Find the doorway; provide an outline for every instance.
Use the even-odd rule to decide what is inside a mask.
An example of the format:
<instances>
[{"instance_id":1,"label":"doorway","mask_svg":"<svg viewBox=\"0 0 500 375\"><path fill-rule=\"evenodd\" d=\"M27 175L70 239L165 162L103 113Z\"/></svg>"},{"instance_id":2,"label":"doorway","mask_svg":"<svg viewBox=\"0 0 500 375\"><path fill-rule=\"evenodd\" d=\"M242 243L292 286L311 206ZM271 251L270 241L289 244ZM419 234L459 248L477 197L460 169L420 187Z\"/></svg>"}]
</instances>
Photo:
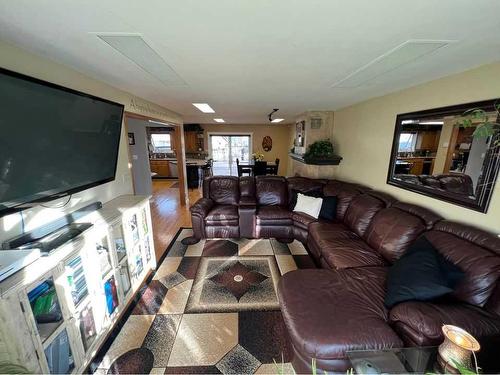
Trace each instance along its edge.
<instances>
[{"instance_id":1,"label":"doorway","mask_svg":"<svg viewBox=\"0 0 500 375\"><path fill-rule=\"evenodd\" d=\"M252 142L252 134L248 133L209 133L208 141L210 157L214 160L213 167L213 175L224 175L237 176L237 170L236 159L242 162L248 162L251 156Z\"/></svg>"}]
</instances>

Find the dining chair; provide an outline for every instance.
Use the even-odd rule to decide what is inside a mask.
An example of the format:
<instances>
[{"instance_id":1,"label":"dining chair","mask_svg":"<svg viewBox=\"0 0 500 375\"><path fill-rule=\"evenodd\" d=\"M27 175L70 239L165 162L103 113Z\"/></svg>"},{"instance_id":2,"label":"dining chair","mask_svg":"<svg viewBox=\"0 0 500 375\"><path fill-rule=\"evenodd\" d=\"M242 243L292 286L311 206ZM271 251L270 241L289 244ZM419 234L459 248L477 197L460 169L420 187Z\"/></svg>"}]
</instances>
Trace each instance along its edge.
<instances>
[{"instance_id":1,"label":"dining chair","mask_svg":"<svg viewBox=\"0 0 500 375\"><path fill-rule=\"evenodd\" d=\"M253 175L255 176L266 175L267 173L267 162L265 161L256 161L254 162Z\"/></svg>"},{"instance_id":2,"label":"dining chair","mask_svg":"<svg viewBox=\"0 0 500 375\"><path fill-rule=\"evenodd\" d=\"M201 167L201 168L203 172L203 177L209 177L213 176L213 159L208 159L205 165Z\"/></svg>"},{"instance_id":3,"label":"dining chair","mask_svg":"<svg viewBox=\"0 0 500 375\"><path fill-rule=\"evenodd\" d=\"M245 166L244 165L240 166L238 157L236 160L238 177L242 177L243 175L244 174L248 174L250 177L252 174L252 168Z\"/></svg>"},{"instance_id":4,"label":"dining chair","mask_svg":"<svg viewBox=\"0 0 500 375\"><path fill-rule=\"evenodd\" d=\"M277 158L275 160L275 165L267 166L267 174L273 175L277 175L278 173L279 164L280 160L281 159Z\"/></svg>"}]
</instances>

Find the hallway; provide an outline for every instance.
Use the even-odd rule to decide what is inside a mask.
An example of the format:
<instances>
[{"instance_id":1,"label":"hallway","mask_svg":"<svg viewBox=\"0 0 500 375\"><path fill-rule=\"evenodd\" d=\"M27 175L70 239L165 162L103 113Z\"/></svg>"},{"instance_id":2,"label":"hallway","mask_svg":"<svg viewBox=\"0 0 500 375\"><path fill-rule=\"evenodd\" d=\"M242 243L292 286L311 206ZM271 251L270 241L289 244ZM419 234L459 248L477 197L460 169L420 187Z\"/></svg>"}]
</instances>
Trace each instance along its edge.
<instances>
[{"instance_id":1,"label":"hallway","mask_svg":"<svg viewBox=\"0 0 500 375\"><path fill-rule=\"evenodd\" d=\"M177 180L157 179L153 179L153 195L150 201L153 229L156 258L160 259L170 242L181 227L191 227L191 219L188 205L182 206L179 199L179 189L171 185L178 186ZM201 189L189 189L189 202L193 204L202 196Z\"/></svg>"}]
</instances>

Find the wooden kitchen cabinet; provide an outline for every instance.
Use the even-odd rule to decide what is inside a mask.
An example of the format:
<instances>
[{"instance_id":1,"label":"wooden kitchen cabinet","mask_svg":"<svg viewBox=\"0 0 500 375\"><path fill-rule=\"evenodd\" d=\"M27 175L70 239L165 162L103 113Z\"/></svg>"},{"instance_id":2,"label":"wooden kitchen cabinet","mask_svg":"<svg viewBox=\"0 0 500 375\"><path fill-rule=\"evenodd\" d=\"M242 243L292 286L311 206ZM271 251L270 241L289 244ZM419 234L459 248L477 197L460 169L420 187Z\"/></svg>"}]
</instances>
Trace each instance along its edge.
<instances>
[{"instance_id":1,"label":"wooden kitchen cabinet","mask_svg":"<svg viewBox=\"0 0 500 375\"><path fill-rule=\"evenodd\" d=\"M416 149L423 150L425 150L436 151L438 147L439 136L439 132L433 131L423 131L418 134Z\"/></svg>"},{"instance_id":2,"label":"wooden kitchen cabinet","mask_svg":"<svg viewBox=\"0 0 500 375\"><path fill-rule=\"evenodd\" d=\"M169 161L167 160L150 160L150 166L151 172L158 174L154 177L169 177L171 176L170 171Z\"/></svg>"},{"instance_id":3,"label":"wooden kitchen cabinet","mask_svg":"<svg viewBox=\"0 0 500 375\"><path fill-rule=\"evenodd\" d=\"M421 175L423 170L423 159L414 159L410 161L413 163L412 169L411 167L410 173L414 175Z\"/></svg>"},{"instance_id":4,"label":"wooden kitchen cabinet","mask_svg":"<svg viewBox=\"0 0 500 375\"><path fill-rule=\"evenodd\" d=\"M196 152L197 150L197 134L196 132L188 131L189 132L185 132L185 147L187 152Z\"/></svg>"},{"instance_id":5,"label":"wooden kitchen cabinet","mask_svg":"<svg viewBox=\"0 0 500 375\"><path fill-rule=\"evenodd\" d=\"M185 131L184 135L185 139L185 144L186 152L191 153L195 153L201 151L199 150L203 151L204 147L204 139L203 132L195 131Z\"/></svg>"}]
</instances>

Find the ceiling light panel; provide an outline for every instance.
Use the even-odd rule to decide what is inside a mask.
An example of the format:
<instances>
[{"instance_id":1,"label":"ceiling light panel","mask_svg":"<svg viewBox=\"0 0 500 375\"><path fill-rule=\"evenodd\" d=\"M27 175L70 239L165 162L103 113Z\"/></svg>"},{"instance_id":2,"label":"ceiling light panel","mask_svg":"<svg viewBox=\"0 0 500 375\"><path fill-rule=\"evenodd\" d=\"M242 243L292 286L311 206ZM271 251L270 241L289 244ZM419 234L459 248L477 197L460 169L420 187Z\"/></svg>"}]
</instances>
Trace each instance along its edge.
<instances>
[{"instance_id":1,"label":"ceiling light panel","mask_svg":"<svg viewBox=\"0 0 500 375\"><path fill-rule=\"evenodd\" d=\"M140 35L120 34L114 34L110 35L104 34L97 34L98 37L110 46L143 69L145 71L159 80L166 85L171 86L184 86L188 84L171 68L159 54L148 45Z\"/></svg>"},{"instance_id":2,"label":"ceiling light panel","mask_svg":"<svg viewBox=\"0 0 500 375\"><path fill-rule=\"evenodd\" d=\"M211 108L209 104L205 103L192 103L193 105L194 106L200 110L201 112L206 113L215 113L215 110L212 108Z\"/></svg>"},{"instance_id":3,"label":"ceiling light panel","mask_svg":"<svg viewBox=\"0 0 500 375\"><path fill-rule=\"evenodd\" d=\"M409 40L396 47L384 54L378 57L333 85L333 87L346 88L354 88L360 86L369 81L375 78L416 60L425 56L456 41L451 40Z\"/></svg>"},{"instance_id":4,"label":"ceiling light panel","mask_svg":"<svg viewBox=\"0 0 500 375\"><path fill-rule=\"evenodd\" d=\"M278 123L284 121L284 119L282 118L278 118L274 119L270 122L274 123Z\"/></svg>"},{"instance_id":5,"label":"ceiling light panel","mask_svg":"<svg viewBox=\"0 0 500 375\"><path fill-rule=\"evenodd\" d=\"M223 123L226 121L222 118L214 118L214 121L218 123Z\"/></svg>"}]
</instances>

